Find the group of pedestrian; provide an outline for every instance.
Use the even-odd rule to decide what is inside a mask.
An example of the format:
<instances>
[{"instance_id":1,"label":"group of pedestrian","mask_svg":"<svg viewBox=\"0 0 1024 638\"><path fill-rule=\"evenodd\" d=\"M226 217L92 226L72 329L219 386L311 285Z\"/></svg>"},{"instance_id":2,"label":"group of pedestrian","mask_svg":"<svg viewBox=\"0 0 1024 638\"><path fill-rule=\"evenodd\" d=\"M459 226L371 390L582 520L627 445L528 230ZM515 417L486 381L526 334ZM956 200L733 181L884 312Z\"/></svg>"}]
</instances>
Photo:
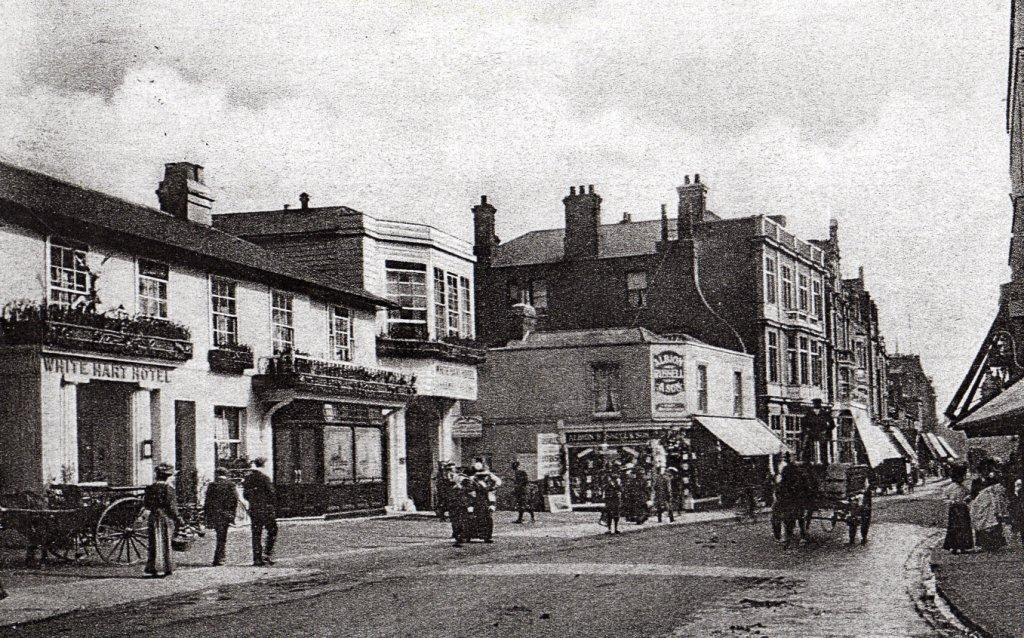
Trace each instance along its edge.
<instances>
[{"instance_id":1,"label":"group of pedestrian","mask_svg":"<svg viewBox=\"0 0 1024 638\"><path fill-rule=\"evenodd\" d=\"M604 474L601 483L603 502L600 524L607 527L609 534L619 534L619 525L622 518L637 524L642 524L653 514L660 523L666 515L670 522L674 521L674 510L677 506L675 478L675 468L646 468L640 465L615 461Z\"/></svg>"},{"instance_id":2,"label":"group of pedestrian","mask_svg":"<svg viewBox=\"0 0 1024 638\"><path fill-rule=\"evenodd\" d=\"M1024 547L1024 483L1011 468L989 459L979 465L975 476L969 480L967 467L959 464L951 465L947 470L952 483L944 489L944 497L948 505L947 530L943 547L954 554L976 551L997 551L1007 545L1004 524L1010 524L1011 534L1019 536L1020 543Z\"/></svg>"},{"instance_id":3,"label":"group of pedestrian","mask_svg":"<svg viewBox=\"0 0 1024 638\"><path fill-rule=\"evenodd\" d=\"M446 479L448 492L444 498L451 523L454 546L459 547L475 538L487 543L492 543L494 526L493 515L497 505L496 489L502 485L502 480L487 468L482 459L476 459L470 468L449 467Z\"/></svg>"},{"instance_id":4,"label":"group of pedestrian","mask_svg":"<svg viewBox=\"0 0 1024 638\"><path fill-rule=\"evenodd\" d=\"M203 511L206 525L215 531L214 567L225 563L228 528L238 519L240 507L247 510L252 534L253 566L272 565L277 532L275 487L271 478L264 473L265 459L259 457L252 462L253 466L242 482L240 499L237 485L229 478L226 469L217 468L214 481L207 486ZM172 535L182 535L185 523L179 509L175 490L170 481L176 472L170 464L162 463L155 468L155 481L144 490L143 505L148 512L148 552L144 574L153 577L163 577L173 574L173 564L171 551Z\"/></svg>"}]
</instances>

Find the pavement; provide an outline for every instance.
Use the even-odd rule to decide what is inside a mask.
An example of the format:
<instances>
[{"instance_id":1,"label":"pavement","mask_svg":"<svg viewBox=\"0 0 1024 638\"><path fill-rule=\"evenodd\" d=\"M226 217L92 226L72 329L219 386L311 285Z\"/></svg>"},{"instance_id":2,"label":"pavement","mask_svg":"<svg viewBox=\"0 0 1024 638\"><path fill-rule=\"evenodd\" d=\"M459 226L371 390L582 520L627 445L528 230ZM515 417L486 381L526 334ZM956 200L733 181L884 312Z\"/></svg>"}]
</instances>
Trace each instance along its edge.
<instances>
[{"instance_id":1,"label":"pavement","mask_svg":"<svg viewBox=\"0 0 1024 638\"><path fill-rule=\"evenodd\" d=\"M1011 544L1002 551L952 555L937 547L931 554L931 565L935 578L936 589L963 622L973 628L982 635L998 638L1019 638L1024 636L1024 551L1017 539L1009 539Z\"/></svg>"}]
</instances>

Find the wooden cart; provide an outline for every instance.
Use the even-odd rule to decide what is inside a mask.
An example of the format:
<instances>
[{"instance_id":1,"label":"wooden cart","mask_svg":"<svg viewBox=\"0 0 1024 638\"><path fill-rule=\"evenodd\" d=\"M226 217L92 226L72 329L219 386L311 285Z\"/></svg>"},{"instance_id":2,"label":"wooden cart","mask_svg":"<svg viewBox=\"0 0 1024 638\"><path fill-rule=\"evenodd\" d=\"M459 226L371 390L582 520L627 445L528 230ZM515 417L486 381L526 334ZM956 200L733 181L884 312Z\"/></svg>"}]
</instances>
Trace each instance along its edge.
<instances>
[{"instance_id":1,"label":"wooden cart","mask_svg":"<svg viewBox=\"0 0 1024 638\"><path fill-rule=\"evenodd\" d=\"M867 466L835 463L806 465L799 468L805 477L799 515L805 538L812 521L818 521L827 530L832 532L838 524L845 524L848 530L849 542L853 543L859 530L863 544L866 540L872 517L872 495L871 470ZM785 504L781 504L777 501L770 520L775 538L780 538Z\"/></svg>"},{"instance_id":2,"label":"wooden cart","mask_svg":"<svg viewBox=\"0 0 1024 638\"><path fill-rule=\"evenodd\" d=\"M146 559L148 546L147 521L148 513L143 506L142 494L144 487L124 487L61 485L52 487L46 496L26 492L2 498L2 502L12 507L0 507L0 530L14 530L24 538L28 545L28 563L35 564L37 551L42 559L50 558L62 562L80 561L94 555L107 564L133 565Z\"/></svg>"}]
</instances>

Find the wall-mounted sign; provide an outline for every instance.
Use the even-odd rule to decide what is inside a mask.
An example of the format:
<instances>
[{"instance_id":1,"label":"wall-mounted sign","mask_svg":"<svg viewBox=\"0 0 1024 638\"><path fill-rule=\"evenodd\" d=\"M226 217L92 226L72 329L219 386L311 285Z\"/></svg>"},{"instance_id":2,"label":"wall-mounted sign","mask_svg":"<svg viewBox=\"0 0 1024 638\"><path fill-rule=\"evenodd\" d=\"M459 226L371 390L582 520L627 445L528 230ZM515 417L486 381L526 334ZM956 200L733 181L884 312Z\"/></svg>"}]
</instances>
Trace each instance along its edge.
<instances>
[{"instance_id":1,"label":"wall-mounted sign","mask_svg":"<svg viewBox=\"0 0 1024 638\"><path fill-rule=\"evenodd\" d=\"M686 361L676 346L651 346L651 403L652 417L656 419L673 419L688 415L686 402L684 365Z\"/></svg>"},{"instance_id":2,"label":"wall-mounted sign","mask_svg":"<svg viewBox=\"0 0 1024 638\"><path fill-rule=\"evenodd\" d=\"M127 363L121 363L83 360L68 357L50 356L44 356L42 359L44 372L66 374L92 379L118 381L133 383L143 382L150 383L170 383L170 370L166 368Z\"/></svg>"},{"instance_id":3,"label":"wall-mounted sign","mask_svg":"<svg viewBox=\"0 0 1024 638\"><path fill-rule=\"evenodd\" d=\"M605 443L612 445L632 444L645 445L652 440L659 440L668 432L663 429L634 429L632 430L593 431L571 431L565 433L566 444L590 446Z\"/></svg>"},{"instance_id":4,"label":"wall-mounted sign","mask_svg":"<svg viewBox=\"0 0 1024 638\"><path fill-rule=\"evenodd\" d=\"M464 416L456 419L452 425L452 438L478 438L482 437L483 429L483 417L479 416Z\"/></svg>"},{"instance_id":5,"label":"wall-mounted sign","mask_svg":"<svg viewBox=\"0 0 1024 638\"><path fill-rule=\"evenodd\" d=\"M406 361L407 372L416 375L417 394L425 396L433 396L456 399L477 400L477 370L475 366L455 363L442 363L430 361L415 362Z\"/></svg>"},{"instance_id":6,"label":"wall-mounted sign","mask_svg":"<svg viewBox=\"0 0 1024 638\"><path fill-rule=\"evenodd\" d=\"M561 476L562 472L562 453L558 435L557 433L537 433L537 478L542 479L548 476Z\"/></svg>"}]
</instances>

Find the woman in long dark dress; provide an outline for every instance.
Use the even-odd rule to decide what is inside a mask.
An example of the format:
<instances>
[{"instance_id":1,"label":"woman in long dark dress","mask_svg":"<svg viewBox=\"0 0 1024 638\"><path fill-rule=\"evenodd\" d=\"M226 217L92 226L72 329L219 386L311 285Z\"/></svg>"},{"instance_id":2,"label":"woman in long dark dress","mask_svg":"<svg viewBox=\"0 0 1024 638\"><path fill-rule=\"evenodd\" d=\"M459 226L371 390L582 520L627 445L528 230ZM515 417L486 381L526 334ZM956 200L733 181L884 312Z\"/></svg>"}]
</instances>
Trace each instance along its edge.
<instances>
[{"instance_id":1,"label":"woman in long dark dress","mask_svg":"<svg viewBox=\"0 0 1024 638\"><path fill-rule=\"evenodd\" d=\"M950 469L951 484L944 489L944 497L948 505L948 515L947 530L943 547L954 554L965 552L973 548L974 544L974 537L969 506L970 494L970 489L966 484L966 469L960 465Z\"/></svg>"}]
</instances>

